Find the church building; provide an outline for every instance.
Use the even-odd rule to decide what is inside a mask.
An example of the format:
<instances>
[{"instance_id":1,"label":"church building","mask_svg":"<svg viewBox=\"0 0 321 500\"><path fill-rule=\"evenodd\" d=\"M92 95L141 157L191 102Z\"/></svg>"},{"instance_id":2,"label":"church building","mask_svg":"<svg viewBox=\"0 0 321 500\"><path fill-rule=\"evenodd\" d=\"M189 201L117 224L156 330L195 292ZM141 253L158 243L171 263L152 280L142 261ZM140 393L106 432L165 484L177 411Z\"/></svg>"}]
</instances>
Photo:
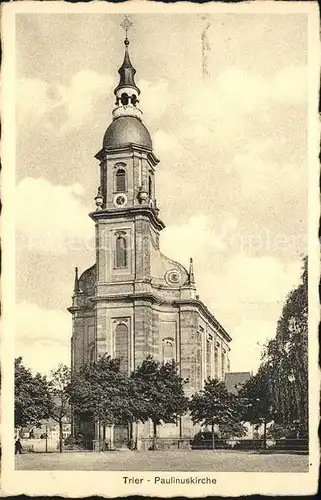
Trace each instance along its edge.
<instances>
[{"instance_id":1,"label":"church building","mask_svg":"<svg viewBox=\"0 0 321 500\"><path fill-rule=\"evenodd\" d=\"M188 379L185 392L190 395L202 389L207 377L223 379L229 370L230 336L197 295L192 258L188 268L162 254L160 247L160 232L165 228L156 201L156 180L159 161L154 152L150 134L143 122L140 106L140 91L135 82L135 71L129 56L129 42L126 35L124 60L119 70L120 80L114 92L116 100L111 123L104 134L102 147L95 157L99 161L100 183L95 199L96 210L89 214L95 225L96 263L79 276L77 267L71 306L68 310L72 315L71 361L73 373L77 371L81 365L97 359L107 353L114 357L121 357L121 369L129 373L149 355L160 361L175 359L181 376ZM188 416L183 418L176 424L166 424L158 428L160 437L192 438L197 432ZM93 422L80 420L78 416L74 420L74 432L80 431L88 441L97 439L97 430ZM114 428L111 438L116 446L120 446L125 439L121 429ZM137 429L140 439L147 438L152 435L152 426L147 423Z\"/></svg>"}]
</instances>

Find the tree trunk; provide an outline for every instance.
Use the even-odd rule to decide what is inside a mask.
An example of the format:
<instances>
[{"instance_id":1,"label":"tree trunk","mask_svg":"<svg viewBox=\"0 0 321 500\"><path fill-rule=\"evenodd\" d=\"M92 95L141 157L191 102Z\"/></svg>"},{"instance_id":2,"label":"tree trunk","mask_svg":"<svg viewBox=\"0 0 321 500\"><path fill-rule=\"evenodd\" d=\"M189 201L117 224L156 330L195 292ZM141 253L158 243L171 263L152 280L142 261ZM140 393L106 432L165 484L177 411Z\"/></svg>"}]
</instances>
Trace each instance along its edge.
<instances>
[{"instance_id":1,"label":"tree trunk","mask_svg":"<svg viewBox=\"0 0 321 500\"><path fill-rule=\"evenodd\" d=\"M154 421L153 424L153 448L154 452L156 450L157 442L157 425Z\"/></svg>"},{"instance_id":2,"label":"tree trunk","mask_svg":"<svg viewBox=\"0 0 321 500\"><path fill-rule=\"evenodd\" d=\"M102 451L106 451L106 426L104 422L102 429Z\"/></svg>"},{"instance_id":3,"label":"tree trunk","mask_svg":"<svg viewBox=\"0 0 321 500\"><path fill-rule=\"evenodd\" d=\"M112 425L109 426L110 432L109 438L110 436L109 445L109 446L110 451L113 447L113 443L112 436L113 429Z\"/></svg>"},{"instance_id":4,"label":"tree trunk","mask_svg":"<svg viewBox=\"0 0 321 500\"><path fill-rule=\"evenodd\" d=\"M138 422L135 422L135 433L134 448L136 450L138 450Z\"/></svg>"},{"instance_id":5,"label":"tree trunk","mask_svg":"<svg viewBox=\"0 0 321 500\"><path fill-rule=\"evenodd\" d=\"M263 439L263 449L266 449L267 445L266 441L267 439L267 420L265 417L264 422Z\"/></svg>"},{"instance_id":6,"label":"tree trunk","mask_svg":"<svg viewBox=\"0 0 321 500\"><path fill-rule=\"evenodd\" d=\"M63 427L62 420L60 420L59 423L59 452L62 453L63 449Z\"/></svg>"},{"instance_id":7,"label":"tree trunk","mask_svg":"<svg viewBox=\"0 0 321 500\"><path fill-rule=\"evenodd\" d=\"M128 424L128 448L131 450L133 450L133 424L134 423L130 422Z\"/></svg>"},{"instance_id":8,"label":"tree trunk","mask_svg":"<svg viewBox=\"0 0 321 500\"><path fill-rule=\"evenodd\" d=\"M100 414L98 417L98 447L99 451L102 451L101 440L101 425Z\"/></svg>"},{"instance_id":9,"label":"tree trunk","mask_svg":"<svg viewBox=\"0 0 321 500\"><path fill-rule=\"evenodd\" d=\"M215 439L214 426L214 422L212 422L212 427L211 425L212 433L212 450L215 450Z\"/></svg>"}]
</instances>

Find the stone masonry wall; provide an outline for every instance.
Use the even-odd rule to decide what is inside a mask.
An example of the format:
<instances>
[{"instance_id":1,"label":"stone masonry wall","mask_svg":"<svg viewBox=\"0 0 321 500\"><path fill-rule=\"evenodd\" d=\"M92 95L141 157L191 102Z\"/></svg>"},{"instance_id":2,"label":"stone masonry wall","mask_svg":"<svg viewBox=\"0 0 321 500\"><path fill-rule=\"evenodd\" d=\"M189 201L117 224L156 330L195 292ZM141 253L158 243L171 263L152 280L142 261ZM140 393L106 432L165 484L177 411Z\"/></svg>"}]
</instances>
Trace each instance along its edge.
<instances>
[{"instance_id":1,"label":"stone masonry wall","mask_svg":"<svg viewBox=\"0 0 321 500\"><path fill-rule=\"evenodd\" d=\"M141 364L146 357L150 354L153 355L153 351L152 330L152 307L150 303L142 301L140 301L134 304L134 329L135 335L134 339L135 359L135 365L136 367Z\"/></svg>"}]
</instances>

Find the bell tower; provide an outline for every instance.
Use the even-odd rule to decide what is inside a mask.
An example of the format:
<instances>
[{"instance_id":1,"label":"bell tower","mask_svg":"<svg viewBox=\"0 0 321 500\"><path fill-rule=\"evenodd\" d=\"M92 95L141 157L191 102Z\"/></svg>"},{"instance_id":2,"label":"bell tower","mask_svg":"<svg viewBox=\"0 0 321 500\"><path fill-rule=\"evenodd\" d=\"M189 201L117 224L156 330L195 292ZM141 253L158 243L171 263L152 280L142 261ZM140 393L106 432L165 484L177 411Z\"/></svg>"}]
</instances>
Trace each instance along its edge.
<instances>
[{"instance_id":1,"label":"bell tower","mask_svg":"<svg viewBox=\"0 0 321 500\"><path fill-rule=\"evenodd\" d=\"M156 168L159 161L153 152L151 137L142 120L143 114L139 107L140 91L135 82L135 70L130 60L127 33L128 25L126 24L125 52L123 62L119 70L119 82L114 92L116 98L115 107L112 112L112 121L104 134L102 149L94 156L100 161L100 183L95 201L97 209L89 215L94 220L96 229L96 292L95 296L97 333L99 338L99 329L103 332L109 331L110 318L107 318L108 312L116 302L117 298L122 298L122 303L134 300L134 295L151 292L151 256L152 246L159 246L159 233L165 226L160 219L155 197L155 186ZM97 352L114 352L113 345L101 341L101 350L97 341ZM131 21L125 18L123 24ZM118 310L121 305L118 301ZM128 367L133 368L129 362Z\"/></svg>"}]
</instances>

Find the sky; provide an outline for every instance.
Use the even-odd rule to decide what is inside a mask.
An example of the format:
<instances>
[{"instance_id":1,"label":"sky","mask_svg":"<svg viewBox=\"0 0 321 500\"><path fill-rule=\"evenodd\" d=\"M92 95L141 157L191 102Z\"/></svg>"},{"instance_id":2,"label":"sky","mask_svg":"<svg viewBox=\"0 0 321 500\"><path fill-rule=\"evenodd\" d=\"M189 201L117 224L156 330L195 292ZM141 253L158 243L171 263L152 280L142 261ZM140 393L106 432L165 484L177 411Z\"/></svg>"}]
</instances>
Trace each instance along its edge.
<instances>
[{"instance_id":1,"label":"sky","mask_svg":"<svg viewBox=\"0 0 321 500\"><path fill-rule=\"evenodd\" d=\"M160 160L156 175L157 204L166 227L162 232L160 241L162 252L188 266L189 257L193 257L196 283L200 297L232 337L230 360L232 371L255 371L259 365L262 346L273 336L287 293L300 282L302 256L307 251L307 16L303 14L222 14L203 16L192 14L158 14L130 15L134 24L129 34L131 60L137 71L136 81L141 91L140 107L153 140L154 151ZM123 15L70 14L20 14L16 16L16 297L15 356L21 356L32 370L47 373L61 363L70 363L71 316L66 309L71 303L75 265L82 271L94 264L94 226L87 214L95 208L94 200L99 182L99 165L94 156L101 148L104 132L110 123L114 100L113 90L118 82L118 69L122 63L124 34L120 26ZM205 56L202 51L202 33L205 38Z\"/></svg>"}]
</instances>

